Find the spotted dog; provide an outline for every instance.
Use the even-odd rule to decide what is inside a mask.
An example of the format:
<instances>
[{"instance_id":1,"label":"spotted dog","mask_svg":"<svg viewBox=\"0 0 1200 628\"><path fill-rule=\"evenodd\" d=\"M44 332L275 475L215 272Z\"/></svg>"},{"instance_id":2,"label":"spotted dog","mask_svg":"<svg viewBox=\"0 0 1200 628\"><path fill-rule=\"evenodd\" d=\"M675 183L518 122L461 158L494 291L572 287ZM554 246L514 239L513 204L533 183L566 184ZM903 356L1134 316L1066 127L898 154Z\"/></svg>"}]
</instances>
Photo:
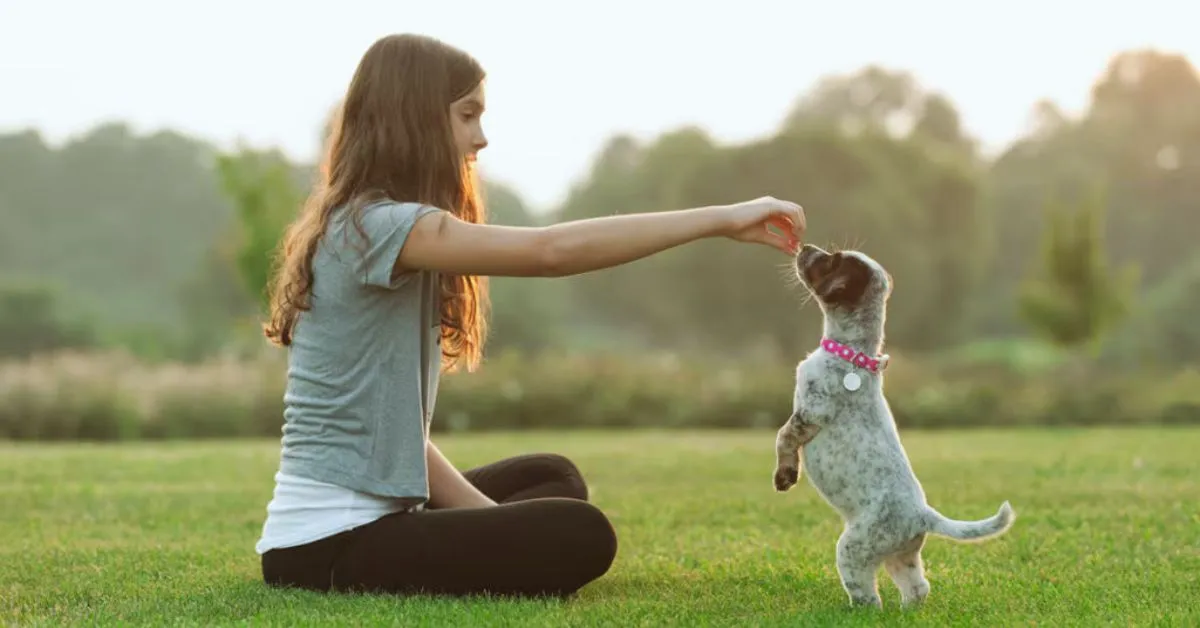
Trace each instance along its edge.
<instances>
[{"instance_id":1,"label":"spotted dog","mask_svg":"<svg viewBox=\"0 0 1200 628\"><path fill-rule=\"evenodd\" d=\"M844 529L836 545L836 564L851 605L881 607L875 576L881 563L901 593L902 604L907 607L922 602L930 591L920 555L928 533L965 542L983 540L1007 532L1016 516L1006 500L994 516L977 522L947 519L926 503L924 492L912 470L883 391L882 378L889 356L879 354L883 345L886 304L892 290L892 278L880 264L859 251L828 252L806 244L795 259L797 277L817 301L824 316L823 338L819 348L798 364L792 415L776 434L775 490L786 491L798 482L802 467L814 489L844 518Z\"/></svg>"}]
</instances>

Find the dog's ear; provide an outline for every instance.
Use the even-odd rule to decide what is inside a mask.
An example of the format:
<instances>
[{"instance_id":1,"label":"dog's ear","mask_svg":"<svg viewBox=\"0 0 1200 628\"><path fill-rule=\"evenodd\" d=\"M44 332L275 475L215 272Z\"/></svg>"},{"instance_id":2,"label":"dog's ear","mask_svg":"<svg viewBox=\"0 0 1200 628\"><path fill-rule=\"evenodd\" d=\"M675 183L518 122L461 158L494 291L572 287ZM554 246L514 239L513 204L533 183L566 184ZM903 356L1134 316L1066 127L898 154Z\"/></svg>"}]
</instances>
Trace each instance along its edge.
<instances>
[{"instance_id":1,"label":"dog's ear","mask_svg":"<svg viewBox=\"0 0 1200 628\"><path fill-rule=\"evenodd\" d=\"M869 268L861 261L852 257L846 257L838 267L836 271L825 278L816 288L817 294L824 302L834 306L845 307L853 307L863 296L870 280L871 273Z\"/></svg>"},{"instance_id":2,"label":"dog's ear","mask_svg":"<svg viewBox=\"0 0 1200 628\"><path fill-rule=\"evenodd\" d=\"M826 275L815 287L818 296L825 302L833 302L840 292L845 289L849 279L845 274L841 273Z\"/></svg>"}]
</instances>

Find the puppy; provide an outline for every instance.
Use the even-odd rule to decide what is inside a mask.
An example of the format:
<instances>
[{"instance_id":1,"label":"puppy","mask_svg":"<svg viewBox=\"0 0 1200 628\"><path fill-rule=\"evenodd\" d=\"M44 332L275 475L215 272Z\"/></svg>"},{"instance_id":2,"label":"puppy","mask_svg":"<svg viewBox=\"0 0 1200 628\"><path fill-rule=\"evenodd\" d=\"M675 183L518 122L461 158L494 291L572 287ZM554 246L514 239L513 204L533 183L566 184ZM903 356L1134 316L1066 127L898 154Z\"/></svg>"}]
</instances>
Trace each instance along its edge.
<instances>
[{"instance_id":1,"label":"puppy","mask_svg":"<svg viewBox=\"0 0 1200 628\"><path fill-rule=\"evenodd\" d=\"M836 548L836 564L851 605L882 607L875 578L881 563L899 590L905 608L923 601L930 591L920 555L928 533L961 541L983 540L1007 532L1016 515L1006 500L993 517L978 521L949 520L927 504L923 490L911 468L882 389L882 375L889 357L881 354L887 301L892 291L892 278L880 264L859 251L828 252L806 244L796 257L795 266L799 280L817 301L825 318L821 347L797 365L793 413L777 434L774 485L782 493L798 482L802 467L810 483L846 522Z\"/></svg>"}]
</instances>

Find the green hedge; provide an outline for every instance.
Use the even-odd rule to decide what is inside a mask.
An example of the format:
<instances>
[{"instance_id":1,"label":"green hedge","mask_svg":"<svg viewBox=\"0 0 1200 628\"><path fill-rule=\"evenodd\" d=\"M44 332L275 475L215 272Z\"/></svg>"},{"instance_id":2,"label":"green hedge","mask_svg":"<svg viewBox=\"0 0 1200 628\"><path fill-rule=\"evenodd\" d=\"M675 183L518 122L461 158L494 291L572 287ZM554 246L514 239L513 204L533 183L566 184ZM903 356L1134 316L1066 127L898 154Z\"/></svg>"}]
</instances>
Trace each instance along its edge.
<instances>
[{"instance_id":1,"label":"green hedge","mask_svg":"<svg viewBox=\"0 0 1200 628\"><path fill-rule=\"evenodd\" d=\"M492 358L479 373L444 378L433 428L438 431L551 428L666 427L691 428L776 427L786 419L791 407L793 365L699 362L669 357L638 359L599 355L531 358L509 355ZM279 352L258 361L216 361L197 366L147 365L123 355L54 355L0 365L0 438L19 440L96 440L280 436L285 365ZM999 368L932 367L894 356L886 386L890 403L901 428L953 428L1012 425L1099 425L1200 423L1200 373L1194 371L1117 377L1073 369L1026 375Z\"/></svg>"}]
</instances>

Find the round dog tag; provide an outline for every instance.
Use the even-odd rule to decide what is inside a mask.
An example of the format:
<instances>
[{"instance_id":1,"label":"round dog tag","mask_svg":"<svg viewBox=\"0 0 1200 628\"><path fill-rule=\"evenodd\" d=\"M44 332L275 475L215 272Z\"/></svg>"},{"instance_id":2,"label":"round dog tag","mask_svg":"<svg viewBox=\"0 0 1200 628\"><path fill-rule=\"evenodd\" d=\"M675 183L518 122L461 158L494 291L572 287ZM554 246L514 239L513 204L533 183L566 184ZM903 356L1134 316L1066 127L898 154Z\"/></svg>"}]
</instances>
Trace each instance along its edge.
<instances>
[{"instance_id":1,"label":"round dog tag","mask_svg":"<svg viewBox=\"0 0 1200 628\"><path fill-rule=\"evenodd\" d=\"M845 375L843 379L843 386L849 391L855 391L861 387L861 378L857 373L851 372Z\"/></svg>"}]
</instances>

